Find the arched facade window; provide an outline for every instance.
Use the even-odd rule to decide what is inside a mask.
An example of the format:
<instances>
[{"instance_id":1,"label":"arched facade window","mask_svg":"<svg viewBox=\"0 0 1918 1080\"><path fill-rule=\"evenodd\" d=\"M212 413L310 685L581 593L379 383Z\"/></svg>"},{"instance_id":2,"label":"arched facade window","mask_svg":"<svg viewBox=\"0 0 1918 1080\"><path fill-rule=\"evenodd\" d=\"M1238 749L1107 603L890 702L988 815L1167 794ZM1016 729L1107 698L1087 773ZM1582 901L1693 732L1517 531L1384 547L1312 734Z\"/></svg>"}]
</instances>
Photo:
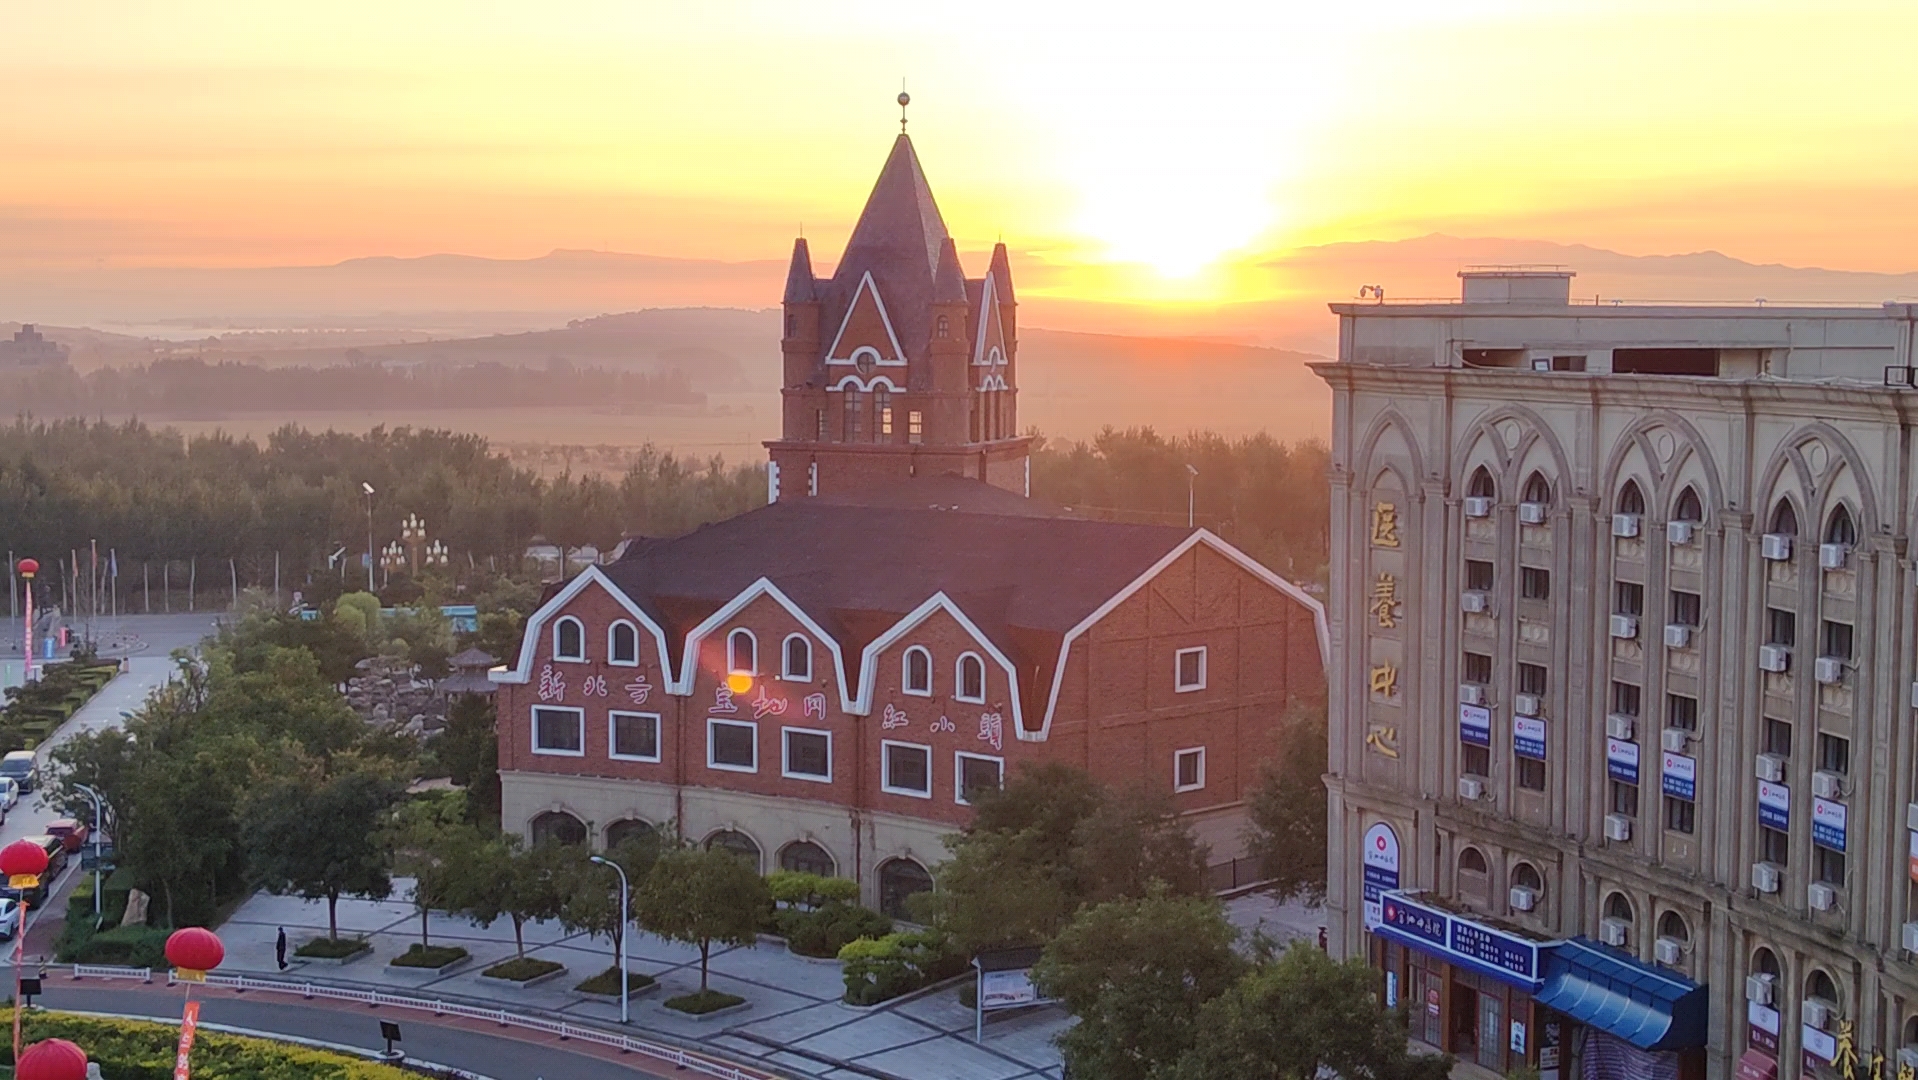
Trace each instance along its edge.
<instances>
[{"instance_id":1,"label":"arched facade window","mask_svg":"<svg viewBox=\"0 0 1918 1080\"><path fill-rule=\"evenodd\" d=\"M1814 969L1806 979L1805 992L1807 998L1825 1003L1835 1013L1840 1015L1838 990L1832 978L1824 970Z\"/></svg>"},{"instance_id":2,"label":"arched facade window","mask_svg":"<svg viewBox=\"0 0 1918 1080\"><path fill-rule=\"evenodd\" d=\"M1520 862L1513 868L1512 877L1512 882L1514 886L1530 889L1541 899L1544 895L1544 884L1541 873L1532 864L1525 862Z\"/></svg>"},{"instance_id":3,"label":"arched facade window","mask_svg":"<svg viewBox=\"0 0 1918 1080\"><path fill-rule=\"evenodd\" d=\"M922 646L912 646L905 651L902 662L902 687L905 693L929 697L932 693L932 660L930 652Z\"/></svg>"},{"instance_id":4,"label":"arched facade window","mask_svg":"<svg viewBox=\"0 0 1918 1080\"><path fill-rule=\"evenodd\" d=\"M562 811L548 811L535 816L530 823L530 834L534 845L549 843L580 845L586 843L587 831L585 824L572 814Z\"/></svg>"},{"instance_id":5,"label":"arched facade window","mask_svg":"<svg viewBox=\"0 0 1918 1080\"><path fill-rule=\"evenodd\" d=\"M1832 513L1826 528L1824 538L1825 543L1842 545L1849 548L1855 546L1857 541L1857 532L1854 520L1847 507L1840 505Z\"/></svg>"},{"instance_id":6,"label":"arched facade window","mask_svg":"<svg viewBox=\"0 0 1918 1080\"><path fill-rule=\"evenodd\" d=\"M939 315L936 321L936 336L941 339L950 338L950 320L948 316L944 315Z\"/></svg>"},{"instance_id":7,"label":"arched facade window","mask_svg":"<svg viewBox=\"0 0 1918 1080\"><path fill-rule=\"evenodd\" d=\"M624 620L614 622L609 628L608 655L610 663L620 665L637 665L639 661L638 631L636 625Z\"/></svg>"},{"instance_id":8,"label":"arched facade window","mask_svg":"<svg viewBox=\"0 0 1918 1080\"><path fill-rule=\"evenodd\" d=\"M822 846L814 842L801 840L786 844L778 853L778 862L781 869L795 872L808 873L829 877L836 874L836 863L830 853Z\"/></svg>"},{"instance_id":9,"label":"arched facade window","mask_svg":"<svg viewBox=\"0 0 1918 1080\"><path fill-rule=\"evenodd\" d=\"M1689 944L1691 939L1688 925L1682 915L1675 911L1667 911L1660 918L1657 929L1657 933L1659 937L1676 941L1682 944Z\"/></svg>"},{"instance_id":10,"label":"arched facade window","mask_svg":"<svg viewBox=\"0 0 1918 1080\"><path fill-rule=\"evenodd\" d=\"M1768 948L1761 947L1754 953L1752 967L1755 974L1770 976L1775 985L1782 979L1782 968L1774 952Z\"/></svg>"},{"instance_id":11,"label":"arched facade window","mask_svg":"<svg viewBox=\"0 0 1918 1080\"><path fill-rule=\"evenodd\" d=\"M1496 497L1496 485L1490 473L1485 467L1481 466L1473 472L1467 487L1467 495L1471 497L1479 497L1492 498Z\"/></svg>"},{"instance_id":12,"label":"arched facade window","mask_svg":"<svg viewBox=\"0 0 1918 1080\"><path fill-rule=\"evenodd\" d=\"M656 843L658 839L657 830L652 824L640 819L623 819L611 823L604 829L604 838L605 848L609 851L627 844L647 844Z\"/></svg>"},{"instance_id":13,"label":"arched facade window","mask_svg":"<svg viewBox=\"0 0 1918 1080\"><path fill-rule=\"evenodd\" d=\"M982 658L972 653L965 653L958 659L956 674L956 699L972 703L983 703L985 699L985 667Z\"/></svg>"},{"instance_id":14,"label":"arched facade window","mask_svg":"<svg viewBox=\"0 0 1918 1080\"><path fill-rule=\"evenodd\" d=\"M1918 1045L1918 1015L1908 1016L1904 1023L1902 1045L1907 1047Z\"/></svg>"},{"instance_id":15,"label":"arched facade window","mask_svg":"<svg viewBox=\"0 0 1918 1080\"><path fill-rule=\"evenodd\" d=\"M1521 493L1521 502L1548 505L1553 500L1550 484L1541 473L1534 472L1526 480Z\"/></svg>"},{"instance_id":16,"label":"arched facade window","mask_svg":"<svg viewBox=\"0 0 1918 1080\"><path fill-rule=\"evenodd\" d=\"M1781 535L1796 536L1798 532L1798 525L1795 511L1789 499L1781 499L1775 507L1770 520L1769 533Z\"/></svg>"},{"instance_id":17,"label":"arched facade window","mask_svg":"<svg viewBox=\"0 0 1918 1080\"><path fill-rule=\"evenodd\" d=\"M1645 513L1645 500L1641 490L1635 481L1628 480L1619 493L1617 506L1618 512L1624 514L1641 515Z\"/></svg>"},{"instance_id":18,"label":"arched facade window","mask_svg":"<svg viewBox=\"0 0 1918 1080\"><path fill-rule=\"evenodd\" d=\"M933 880L928 871L917 862L906 858L892 858L879 866L880 912L896 919L912 919L907 898L933 889Z\"/></svg>"},{"instance_id":19,"label":"arched facade window","mask_svg":"<svg viewBox=\"0 0 1918 1080\"><path fill-rule=\"evenodd\" d=\"M1475 847L1468 846L1461 851L1458 861L1458 868L1462 872L1485 874L1489 871L1487 860L1481 851Z\"/></svg>"},{"instance_id":20,"label":"arched facade window","mask_svg":"<svg viewBox=\"0 0 1918 1080\"><path fill-rule=\"evenodd\" d=\"M709 850L720 850L732 852L747 862L756 872L761 869L760 862L762 854L760 846L749 836L737 830L726 829L715 832L707 837L703 846Z\"/></svg>"},{"instance_id":21,"label":"arched facade window","mask_svg":"<svg viewBox=\"0 0 1918 1080\"><path fill-rule=\"evenodd\" d=\"M555 622L553 630L553 657L557 660L582 661L586 659L584 642L585 638L584 626L579 619L571 616L563 616Z\"/></svg>"},{"instance_id":22,"label":"arched facade window","mask_svg":"<svg viewBox=\"0 0 1918 1080\"><path fill-rule=\"evenodd\" d=\"M1702 503L1694 488L1688 486L1683 489L1675 503L1673 515L1673 520L1696 522L1703 521Z\"/></svg>"},{"instance_id":23,"label":"arched facade window","mask_svg":"<svg viewBox=\"0 0 1918 1080\"><path fill-rule=\"evenodd\" d=\"M782 678L794 681L810 681L812 677L813 659L810 639L803 634L793 633L784 640L782 652Z\"/></svg>"},{"instance_id":24,"label":"arched facade window","mask_svg":"<svg viewBox=\"0 0 1918 1080\"><path fill-rule=\"evenodd\" d=\"M727 639L728 673L753 675L757 675L757 645L756 638L751 631L744 628L738 628L730 632Z\"/></svg>"},{"instance_id":25,"label":"arched facade window","mask_svg":"<svg viewBox=\"0 0 1918 1080\"><path fill-rule=\"evenodd\" d=\"M1612 892L1605 900L1603 911L1605 917L1622 920L1629 924L1635 921L1635 912L1629 899L1623 892Z\"/></svg>"}]
</instances>

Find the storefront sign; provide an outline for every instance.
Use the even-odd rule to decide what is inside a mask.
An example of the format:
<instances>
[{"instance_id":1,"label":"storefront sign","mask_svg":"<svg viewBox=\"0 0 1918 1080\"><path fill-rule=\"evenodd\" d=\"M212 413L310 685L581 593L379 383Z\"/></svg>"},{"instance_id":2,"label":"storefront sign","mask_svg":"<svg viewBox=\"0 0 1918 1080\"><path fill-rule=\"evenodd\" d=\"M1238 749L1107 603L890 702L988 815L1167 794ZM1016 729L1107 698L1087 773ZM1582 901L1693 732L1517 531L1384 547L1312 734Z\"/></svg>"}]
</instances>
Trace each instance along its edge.
<instances>
[{"instance_id":1,"label":"storefront sign","mask_svg":"<svg viewBox=\"0 0 1918 1080\"><path fill-rule=\"evenodd\" d=\"M1491 712L1487 707L1464 704L1460 704L1459 711L1460 740L1465 743L1487 747L1491 745Z\"/></svg>"},{"instance_id":2,"label":"storefront sign","mask_svg":"<svg viewBox=\"0 0 1918 1080\"><path fill-rule=\"evenodd\" d=\"M1911 879L1918 882L1918 832L1910 832L1909 836L1908 863L1909 872Z\"/></svg>"},{"instance_id":3,"label":"storefront sign","mask_svg":"<svg viewBox=\"0 0 1918 1080\"><path fill-rule=\"evenodd\" d=\"M1753 1002L1748 1002L1748 1046L1776 1057L1779 1051L1780 1014L1776 1009Z\"/></svg>"},{"instance_id":4,"label":"storefront sign","mask_svg":"<svg viewBox=\"0 0 1918 1080\"><path fill-rule=\"evenodd\" d=\"M1517 756L1540 760L1546 759L1546 725L1544 720L1533 717L1513 716L1513 744L1514 752Z\"/></svg>"},{"instance_id":5,"label":"storefront sign","mask_svg":"<svg viewBox=\"0 0 1918 1080\"><path fill-rule=\"evenodd\" d=\"M1538 1054L1538 1067L1541 1080L1558 1080L1560 1060L1561 1024L1556 1021L1546 1021L1541 1028L1541 1036Z\"/></svg>"},{"instance_id":6,"label":"storefront sign","mask_svg":"<svg viewBox=\"0 0 1918 1080\"><path fill-rule=\"evenodd\" d=\"M1040 1004L1049 1000L1041 997L1030 979L1030 969L1014 969L981 972L978 1002L982 1012Z\"/></svg>"},{"instance_id":7,"label":"storefront sign","mask_svg":"<svg viewBox=\"0 0 1918 1080\"><path fill-rule=\"evenodd\" d=\"M1801 1039L1807 1064L1815 1058L1817 1062L1830 1063L1837 1056L1837 1039L1830 1033L1807 1025L1802 1028Z\"/></svg>"},{"instance_id":8,"label":"storefront sign","mask_svg":"<svg viewBox=\"0 0 1918 1080\"><path fill-rule=\"evenodd\" d=\"M1399 999L1399 989L1398 972L1388 970L1385 974L1385 1005L1387 1009L1393 1009L1397 1007Z\"/></svg>"},{"instance_id":9,"label":"storefront sign","mask_svg":"<svg viewBox=\"0 0 1918 1080\"><path fill-rule=\"evenodd\" d=\"M1662 759L1662 792L1669 796L1688 801L1696 801L1696 758L1672 753L1664 753Z\"/></svg>"},{"instance_id":10,"label":"storefront sign","mask_svg":"<svg viewBox=\"0 0 1918 1080\"><path fill-rule=\"evenodd\" d=\"M1509 1047L1512 1052L1522 1056L1526 1051L1527 1032L1524 1022L1513 1019L1510 1023L1510 1032Z\"/></svg>"},{"instance_id":11,"label":"storefront sign","mask_svg":"<svg viewBox=\"0 0 1918 1080\"><path fill-rule=\"evenodd\" d=\"M1400 845L1395 832L1389 824L1381 822L1371 826L1364 835L1363 866L1363 916L1366 929L1370 930L1378 925L1382 917L1381 904L1383 894L1400 888Z\"/></svg>"},{"instance_id":12,"label":"storefront sign","mask_svg":"<svg viewBox=\"0 0 1918 1080\"><path fill-rule=\"evenodd\" d=\"M1845 804L1821 798L1813 798L1812 837L1814 844L1842 853L1846 851L1847 809Z\"/></svg>"},{"instance_id":13,"label":"storefront sign","mask_svg":"<svg viewBox=\"0 0 1918 1080\"><path fill-rule=\"evenodd\" d=\"M1640 747L1634 742L1607 738L1607 766L1608 776L1612 779L1626 784L1637 785L1639 780Z\"/></svg>"},{"instance_id":14,"label":"storefront sign","mask_svg":"<svg viewBox=\"0 0 1918 1080\"><path fill-rule=\"evenodd\" d=\"M1760 825L1780 831L1789 831L1790 805L1790 790L1788 785L1760 780L1758 787L1758 818Z\"/></svg>"},{"instance_id":15,"label":"storefront sign","mask_svg":"<svg viewBox=\"0 0 1918 1080\"><path fill-rule=\"evenodd\" d=\"M1538 943L1414 901L1399 893L1387 893L1382 900L1382 925L1414 940L1417 946L1465 967L1535 992L1539 986Z\"/></svg>"}]
</instances>

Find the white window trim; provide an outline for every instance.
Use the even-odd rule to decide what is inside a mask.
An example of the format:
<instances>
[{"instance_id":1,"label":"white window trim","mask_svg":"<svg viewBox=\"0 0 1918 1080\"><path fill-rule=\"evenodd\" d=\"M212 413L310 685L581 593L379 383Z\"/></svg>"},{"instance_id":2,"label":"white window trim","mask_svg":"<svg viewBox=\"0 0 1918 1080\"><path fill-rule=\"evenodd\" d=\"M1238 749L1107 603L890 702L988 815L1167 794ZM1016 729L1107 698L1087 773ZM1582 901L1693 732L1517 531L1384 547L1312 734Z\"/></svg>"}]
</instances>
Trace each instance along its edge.
<instances>
[{"instance_id":1,"label":"white window trim","mask_svg":"<svg viewBox=\"0 0 1918 1080\"><path fill-rule=\"evenodd\" d=\"M607 656L609 664L615 666L639 666L641 659L641 650L638 626L629 620L620 619L609 625L607 633ZM634 651L632 660L618 660L614 642L614 635L620 627L627 627L632 633Z\"/></svg>"},{"instance_id":2,"label":"white window trim","mask_svg":"<svg viewBox=\"0 0 1918 1080\"><path fill-rule=\"evenodd\" d=\"M569 615L554 620L551 632L551 652L554 662L579 663L587 663L586 648L586 635L584 623L576 617ZM562 654L560 647L560 631L568 622L578 628L581 653L577 656L567 656Z\"/></svg>"},{"instance_id":3,"label":"white window trim","mask_svg":"<svg viewBox=\"0 0 1918 1080\"><path fill-rule=\"evenodd\" d=\"M923 697L933 697L934 670L930 650L923 646L914 645L907 648L902 655L901 664L901 687L904 694ZM911 657L915 654L924 655L926 662L927 684L923 690L913 689L910 674Z\"/></svg>"},{"instance_id":4,"label":"white window trim","mask_svg":"<svg viewBox=\"0 0 1918 1080\"><path fill-rule=\"evenodd\" d=\"M1202 790L1206 785L1206 748L1202 746L1178 749L1174 755L1173 782L1173 790L1178 793ZM1197 783L1189 784L1180 784L1180 762L1188 755L1196 754L1198 758Z\"/></svg>"},{"instance_id":5,"label":"white window trim","mask_svg":"<svg viewBox=\"0 0 1918 1080\"><path fill-rule=\"evenodd\" d=\"M739 627L729 630L726 637L727 669L728 674L744 674L757 677L758 673L759 646L756 635L748 628ZM734 641L737 636L744 634L753 644L753 664L748 667L742 667L737 664Z\"/></svg>"},{"instance_id":6,"label":"white window trim","mask_svg":"<svg viewBox=\"0 0 1918 1080\"><path fill-rule=\"evenodd\" d=\"M710 716L707 721L707 767L712 770L746 773L758 773L758 723L751 721L735 720ZM714 732L717 725L739 726L750 729L752 733L753 757L753 764L749 766L719 763L714 759Z\"/></svg>"},{"instance_id":7,"label":"white window trim","mask_svg":"<svg viewBox=\"0 0 1918 1080\"><path fill-rule=\"evenodd\" d=\"M529 723L532 753L536 755L548 756L585 757L585 709L578 707L543 705L535 705L529 713ZM571 750L542 748L539 744L539 735L540 727L538 716L540 711L553 712L563 712L572 714L578 727L580 750Z\"/></svg>"},{"instance_id":8,"label":"white window trim","mask_svg":"<svg viewBox=\"0 0 1918 1080\"><path fill-rule=\"evenodd\" d=\"M881 740L881 790L886 793L931 800L934 783L934 772L932 764L932 747L927 744L921 744L890 740ZM890 783L890 749L895 747L918 750L924 753L926 760L926 771L927 789L923 791L896 787Z\"/></svg>"},{"instance_id":9,"label":"white window trim","mask_svg":"<svg viewBox=\"0 0 1918 1080\"><path fill-rule=\"evenodd\" d=\"M1175 681L1175 692L1182 693L1201 691L1206 689L1208 672L1208 650L1206 646L1198 646L1175 651L1174 677ZM1193 684L1185 684L1181 682L1181 666L1183 657L1196 653L1199 658L1198 681Z\"/></svg>"},{"instance_id":10,"label":"white window trim","mask_svg":"<svg viewBox=\"0 0 1918 1080\"><path fill-rule=\"evenodd\" d=\"M662 760L661 753L663 749L663 731L661 715L658 713L629 710L609 710L608 715L608 755L610 759L617 760L658 763ZM638 717L651 719L654 727L655 753L650 756L617 753L616 723L619 717Z\"/></svg>"},{"instance_id":11,"label":"white window trim","mask_svg":"<svg viewBox=\"0 0 1918 1080\"><path fill-rule=\"evenodd\" d=\"M829 730L795 727L781 727L781 735L782 777L792 779L829 784L833 783L833 755L832 734ZM790 765L789 736L793 734L817 735L826 738L826 773L822 775L794 772Z\"/></svg>"},{"instance_id":12,"label":"white window trim","mask_svg":"<svg viewBox=\"0 0 1918 1080\"><path fill-rule=\"evenodd\" d=\"M954 800L957 805L968 806L972 804L965 798L963 779L963 763L967 760L991 761L999 767L1000 788L1003 789L1005 777L1005 766L1004 757L998 756L986 755L956 750L954 758Z\"/></svg>"},{"instance_id":13,"label":"white window trim","mask_svg":"<svg viewBox=\"0 0 1918 1080\"><path fill-rule=\"evenodd\" d=\"M810 682L812 678L813 652L811 639L802 633L795 632L787 636L781 643L781 680L788 681ZM796 638L806 645L807 669L805 673L797 673L789 670L789 653L790 645Z\"/></svg>"},{"instance_id":14,"label":"white window trim","mask_svg":"<svg viewBox=\"0 0 1918 1080\"><path fill-rule=\"evenodd\" d=\"M983 657L974 652L969 651L961 654L955 665L954 699L961 702L976 704L986 703L988 686L987 670ZM980 694L975 697L968 697L963 693L965 682L963 675L965 665L968 659L978 664L980 673Z\"/></svg>"}]
</instances>

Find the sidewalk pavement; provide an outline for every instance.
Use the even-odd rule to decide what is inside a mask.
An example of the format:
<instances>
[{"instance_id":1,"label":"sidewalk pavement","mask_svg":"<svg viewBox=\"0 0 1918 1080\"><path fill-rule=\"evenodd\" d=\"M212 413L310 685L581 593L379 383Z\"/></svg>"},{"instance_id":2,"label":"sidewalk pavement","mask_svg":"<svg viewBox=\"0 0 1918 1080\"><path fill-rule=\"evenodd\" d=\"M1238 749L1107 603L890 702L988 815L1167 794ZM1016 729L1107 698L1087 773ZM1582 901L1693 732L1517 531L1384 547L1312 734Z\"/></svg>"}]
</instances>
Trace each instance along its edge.
<instances>
[{"instance_id":1,"label":"sidewalk pavement","mask_svg":"<svg viewBox=\"0 0 1918 1080\"><path fill-rule=\"evenodd\" d=\"M956 985L864 1009L845 1005L839 964L789 954L781 943L715 951L711 961L711 986L747 998L749 1008L700 1021L662 1009L661 1000L699 988L698 950L636 931L629 937L630 970L654 976L661 986L632 1001L632 1027L690 1040L793 1076L826 1080L887 1077L909 1080L1058 1080L1062 1062L1053 1041L1071 1020L1054 1006L989 1017L983 1044L973 1042L974 1013L959 1003ZM420 940L420 919L407 902L340 901L340 933L365 936L375 945L371 955L339 967L291 957L298 944L327 932L325 903L262 894L249 898L219 930L228 952L220 972L378 985L399 992L477 999L518 1011L548 1013L617 1028L618 1000L573 992L575 984L615 963L610 940L568 933L550 922L525 927L527 954L566 964L566 976L523 990L480 978L480 970L515 954L512 924L504 918L488 928L436 915L427 920L432 943L463 945L474 958L443 977L395 974L386 962ZM1236 924L1263 928L1278 939L1316 936L1319 912L1245 896L1228 903ZM277 971L273 942L280 926L288 930L290 969ZM395 895L404 897L411 883L400 880Z\"/></svg>"}]
</instances>

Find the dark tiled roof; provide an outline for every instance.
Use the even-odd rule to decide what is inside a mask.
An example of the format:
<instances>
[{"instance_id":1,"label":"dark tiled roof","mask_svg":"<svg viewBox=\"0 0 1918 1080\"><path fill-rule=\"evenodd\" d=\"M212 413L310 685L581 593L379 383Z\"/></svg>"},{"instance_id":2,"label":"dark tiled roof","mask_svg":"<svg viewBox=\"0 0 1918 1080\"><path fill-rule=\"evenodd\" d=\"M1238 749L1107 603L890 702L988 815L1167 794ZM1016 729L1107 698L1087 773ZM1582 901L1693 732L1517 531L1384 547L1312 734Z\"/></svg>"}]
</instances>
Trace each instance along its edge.
<instances>
[{"instance_id":1,"label":"dark tiled roof","mask_svg":"<svg viewBox=\"0 0 1918 1080\"><path fill-rule=\"evenodd\" d=\"M470 668L487 669L498 663L498 659L478 648L470 648L450 657L447 663L456 668Z\"/></svg>"},{"instance_id":2,"label":"dark tiled roof","mask_svg":"<svg viewBox=\"0 0 1918 1080\"><path fill-rule=\"evenodd\" d=\"M897 138L831 280L820 289L823 327L835 328L850 306L865 273L872 273L902 348L915 360L930 337L930 306L941 247L948 234L910 140L903 133Z\"/></svg>"},{"instance_id":3,"label":"dark tiled roof","mask_svg":"<svg viewBox=\"0 0 1918 1080\"><path fill-rule=\"evenodd\" d=\"M807 240L798 237L795 242L783 298L783 303L809 302L816 299L816 284L811 264Z\"/></svg>"}]
</instances>

